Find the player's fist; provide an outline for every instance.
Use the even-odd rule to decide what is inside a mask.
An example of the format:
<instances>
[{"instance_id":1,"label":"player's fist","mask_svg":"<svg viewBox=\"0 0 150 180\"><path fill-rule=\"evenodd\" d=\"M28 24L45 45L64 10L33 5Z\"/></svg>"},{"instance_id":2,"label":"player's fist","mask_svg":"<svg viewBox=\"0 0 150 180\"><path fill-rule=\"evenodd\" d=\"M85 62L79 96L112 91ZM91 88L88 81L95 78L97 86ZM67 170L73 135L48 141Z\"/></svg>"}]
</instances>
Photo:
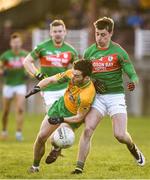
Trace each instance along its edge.
<instances>
[{"instance_id":1,"label":"player's fist","mask_svg":"<svg viewBox=\"0 0 150 180\"><path fill-rule=\"evenodd\" d=\"M131 82L127 84L127 87L129 91L133 91L135 89L135 85L134 82Z\"/></svg>"},{"instance_id":2,"label":"player's fist","mask_svg":"<svg viewBox=\"0 0 150 180\"><path fill-rule=\"evenodd\" d=\"M26 94L25 98L27 98L34 94L39 93L37 92L41 91L40 87L39 86L35 86L30 92Z\"/></svg>"},{"instance_id":3,"label":"player's fist","mask_svg":"<svg viewBox=\"0 0 150 180\"><path fill-rule=\"evenodd\" d=\"M35 76L37 80L41 80L45 78L47 76L45 74L40 72L40 73L35 74Z\"/></svg>"},{"instance_id":4,"label":"player's fist","mask_svg":"<svg viewBox=\"0 0 150 180\"><path fill-rule=\"evenodd\" d=\"M64 122L64 118L62 117L49 117L48 121L49 123L54 125L63 123Z\"/></svg>"}]
</instances>

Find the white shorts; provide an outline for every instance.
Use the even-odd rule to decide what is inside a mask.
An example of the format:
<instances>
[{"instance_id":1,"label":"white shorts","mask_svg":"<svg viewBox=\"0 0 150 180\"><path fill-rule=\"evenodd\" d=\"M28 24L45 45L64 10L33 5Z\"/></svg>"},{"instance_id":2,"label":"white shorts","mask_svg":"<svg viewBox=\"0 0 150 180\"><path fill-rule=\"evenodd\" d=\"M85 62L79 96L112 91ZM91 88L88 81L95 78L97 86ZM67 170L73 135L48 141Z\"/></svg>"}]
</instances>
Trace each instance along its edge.
<instances>
[{"instance_id":1,"label":"white shorts","mask_svg":"<svg viewBox=\"0 0 150 180\"><path fill-rule=\"evenodd\" d=\"M64 94L66 90L67 89L61 89L63 90L53 91L42 91L41 94L44 100L44 102L47 108L45 109L49 109L55 101L59 99L60 97L64 96Z\"/></svg>"},{"instance_id":2,"label":"white shorts","mask_svg":"<svg viewBox=\"0 0 150 180\"><path fill-rule=\"evenodd\" d=\"M20 95L25 95L27 90L26 85L22 84L23 85L18 85L14 86L6 85L3 86L3 90L2 91L3 97L10 98L11 98L15 95L17 94Z\"/></svg>"},{"instance_id":3,"label":"white shorts","mask_svg":"<svg viewBox=\"0 0 150 180\"><path fill-rule=\"evenodd\" d=\"M119 113L125 113L126 115L127 111L126 108L125 95L123 94L111 94L103 95L97 94L95 98L94 103L93 102L92 107L96 108L103 116L107 114L111 116L112 116Z\"/></svg>"}]
</instances>

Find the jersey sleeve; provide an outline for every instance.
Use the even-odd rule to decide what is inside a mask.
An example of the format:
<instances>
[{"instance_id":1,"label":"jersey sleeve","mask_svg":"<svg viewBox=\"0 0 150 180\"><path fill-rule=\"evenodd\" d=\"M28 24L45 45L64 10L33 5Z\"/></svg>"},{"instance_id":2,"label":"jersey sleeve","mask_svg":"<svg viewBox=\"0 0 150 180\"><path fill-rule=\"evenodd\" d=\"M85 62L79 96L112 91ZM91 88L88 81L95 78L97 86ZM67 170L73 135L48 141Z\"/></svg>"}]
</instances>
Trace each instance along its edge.
<instances>
[{"instance_id":1,"label":"jersey sleeve","mask_svg":"<svg viewBox=\"0 0 150 180\"><path fill-rule=\"evenodd\" d=\"M66 71L65 72L56 74L55 76L58 81L58 82L63 83L63 82L67 82L71 79L72 75L72 70L71 69Z\"/></svg>"},{"instance_id":2,"label":"jersey sleeve","mask_svg":"<svg viewBox=\"0 0 150 180\"><path fill-rule=\"evenodd\" d=\"M87 59L87 50L85 50L83 54L83 58L86 59Z\"/></svg>"},{"instance_id":3,"label":"jersey sleeve","mask_svg":"<svg viewBox=\"0 0 150 180\"><path fill-rule=\"evenodd\" d=\"M119 53L119 57L121 66L122 66L123 70L128 76L131 81L134 82L138 81L138 77L135 70L133 65L128 54L127 55L126 51L121 51L123 52Z\"/></svg>"},{"instance_id":4,"label":"jersey sleeve","mask_svg":"<svg viewBox=\"0 0 150 180\"><path fill-rule=\"evenodd\" d=\"M75 61L79 60L79 56L78 52L74 49L72 54L72 58L71 63L73 63Z\"/></svg>"},{"instance_id":5,"label":"jersey sleeve","mask_svg":"<svg viewBox=\"0 0 150 180\"><path fill-rule=\"evenodd\" d=\"M40 45L36 46L30 53L30 54L34 60L38 59L40 57L40 53L41 49Z\"/></svg>"},{"instance_id":6,"label":"jersey sleeve","mask_svg":"<svg viewBox=\"0 0 150 180\"><path fill-rule=\"evenodd\" d=\"M5 53L5 52L1 54L0 57L0 62L2 66L6 60Z\"/></svg>"}]
</instances>

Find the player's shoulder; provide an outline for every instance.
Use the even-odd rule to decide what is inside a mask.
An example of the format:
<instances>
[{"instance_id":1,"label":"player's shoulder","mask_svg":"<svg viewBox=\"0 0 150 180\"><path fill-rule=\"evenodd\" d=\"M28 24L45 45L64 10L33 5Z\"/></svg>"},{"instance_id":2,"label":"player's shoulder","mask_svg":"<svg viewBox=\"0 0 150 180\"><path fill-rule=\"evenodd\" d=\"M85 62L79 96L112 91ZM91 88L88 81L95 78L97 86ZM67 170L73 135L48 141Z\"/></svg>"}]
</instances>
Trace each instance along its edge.
<instances>
[{"instance_id":1,"label":"player's shoulder","mask_svg":"<svg viewBox=\"0 0 150 180\"><path fill-rule=\"evenodd\" d=\"M127 53L125 49L119 44L113 41L111 43L112 48L115 48L115 50L121 53Z\"/></svg>"},{"instance_id":2,"label":"player's shoulder","mask_svg":"<svg viewBox=\"0 0 150 180\"><path fill-rule=\"evenodd\" d=\"M9 49L5 51L0 55L2 56L6 56L11 54L12 53L11 49Z\"/></svg>"},{"instance_id":3,"label":"player's shoulder","mask_svg":"<svg viewBox=\"0 0 150 180\"><path fill-rule=\"evenodd\" d=\"M29 53L26 49L22 49L21 53L22 52L24 54L28 54Z\"/></svg>"},{"instance_id":4,"label":"player's shoulder","mask_svg":"<svg viewBox=\"0 0 150 180\"><path fill-rule=\"evenodd\" d=\"M69 49L74 50L72 51L76 51L76 50L72 45L65 41L64 43L64 47L65 46Z\"/></svg>"},{"instance_id":5,"label":"player's shoulder","mask_svg":"<svg viewBox=\"0 0 150 180\"><path fill-rule=\"evenodd\" d=\"M90 49L95 49L96 48L96 44L95 43L89 46L89 47L85 49L85 52L90 51L92 50Z\"/></svg>"},{"instance_id":6,"label":"player's shoulder","mask_svg":"<svg viewBox=\"0 0 150 180\"><path fill-rule=\"evenodd\" d=\"M40 47L46 46L52 43L52 40L50 39L46 40L45 40L38 44L37 46Z\"/></svg>"},{"instance_id":7,"label":"player's shoulder","mask_svg":"<svg viewBox=\"0 0 150 180\"><path fill-rule=\"evenodd\" d=\"M85 49L84 53L84 57L89 56L90 56L92 52L96 50L96 43L95 43L91 45Z\"/></svg>"}]
</instances>

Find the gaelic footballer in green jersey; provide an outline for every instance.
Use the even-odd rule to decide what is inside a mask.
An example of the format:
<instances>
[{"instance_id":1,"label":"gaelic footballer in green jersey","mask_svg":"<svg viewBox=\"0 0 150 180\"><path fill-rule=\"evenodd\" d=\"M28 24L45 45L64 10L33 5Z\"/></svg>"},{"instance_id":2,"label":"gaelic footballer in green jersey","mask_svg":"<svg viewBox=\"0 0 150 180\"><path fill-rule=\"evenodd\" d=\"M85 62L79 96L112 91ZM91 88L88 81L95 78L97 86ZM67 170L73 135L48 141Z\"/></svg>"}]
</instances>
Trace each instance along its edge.
<instances>
[{"instance_id":1,"label":"gaelic footballer in green jersey","mask_svg":"<svg viewBox=\"0 0 150 180\"><path fill-rule=\"evenodd\" d=\"M10 105L12 101L12 98L15 98L16 120L17 124L16 131L16 139L21 142L22 138L23 119L24 107L24 96L26 93L26 86L25 81L26 77L25 70L23 65L23 61L27 54L27 51L23 50L22 47L22 39L20 34L19 33L15 33L11 35L10 44L11 49L8 50L3 53L0 57L0 71L2 76L4 80L3 91L3 102L2 123L2 132L1 136L3 140L4 139L6 138L8 133L7 132L8 117L10 109Z\"/></svg>"},{"instance_id":2,"label":"gaelic footballer in green jersey","mask_svg":"<svg viewBox=\"0 0 150 180\"><path fill-rule=\"evenodd\" d=\"M26 69L29 73L30 74L40 80L41 79L45 77L52 76L58 73L64 72L73 62L74 61L78 59L78 54L76 50L70 45L64 41L64 39L66 35L66 28L64 22L61 20L54 20L50 25L50 37L52 38L38 45L26 58L24 62L24 65ZM67 83L55 83L57 84L50 85L44 89L42 94L46 105L48 110L50 106L63 95L67 86ZM35 60L39 60L40 64L40 69L37 69L34 64Z\"/></svg>"},{"instance_id":3,"label":"gaelic footballer in green jersey","mask_svg":"<svg viewBox=\"0 0 150 180\"><path fill-rule=\"evenodd\" d=\"M130 80L130 83L128 87L130 91L134 90L135 85L138 83L138 78L131 61L128 55L124 49L117 44L111 41L111 38L113 34L114 24L113 20L110 18L104 17L99 19L94 23L95 31L95 35L96 43L95 43L85 50L84 58L92 61L93 67L93 71L92 75L94 79L99 79L104 82L106 88L105 92L101 94L97 94L91 109L87 115L85 119L85 128L80 140L80 148L78 156L78 159L75 171L72 172L75 174L82 173L83 168L89 151L90 145L90 140L95 129L99 123L102 119L104 115L108 114L111 117L113 126L113 133L115 138L121 143L125 144L135 159L138 165L143 166L145 163L145 159L142 153L134 143L130 135L127 130L127 115L125 97L123 83L123 78L122 80L123 72L127 74Z\"/></svg>"}]
</instances>

